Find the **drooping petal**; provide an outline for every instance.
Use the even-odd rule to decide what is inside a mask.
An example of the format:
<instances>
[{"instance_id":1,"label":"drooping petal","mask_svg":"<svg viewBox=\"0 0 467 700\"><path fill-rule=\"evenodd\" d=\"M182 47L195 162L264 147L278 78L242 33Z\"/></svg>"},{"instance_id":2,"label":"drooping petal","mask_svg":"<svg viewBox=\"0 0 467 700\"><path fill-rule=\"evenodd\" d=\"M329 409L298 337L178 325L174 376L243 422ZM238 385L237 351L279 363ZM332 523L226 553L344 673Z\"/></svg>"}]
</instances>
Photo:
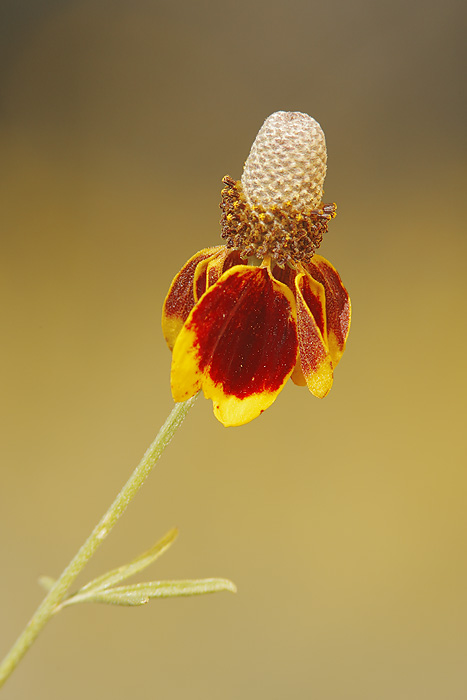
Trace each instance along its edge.
<instances>
[{"instance_id":1,"label":"drooping petal","mask_svg":"<svg viewBox=\"0 0 467 700\"><path fill-rule=\"evenodd\" d=\"M220 246L221 250L213 255L206 258L197 265L195 273L193 286L195 303L199 300L206 290L216 282L225 271L236 265L245 264L238 251L231 251L224 246Z\"/></svg>"},{"instance_id":2,"label":"drooping petal","mask_svg":"<svg viewBox=\"0 0 467 700\"><path fill-rule=\"evenodd\" d=\"M195 270L193 281L193 289L194 305L205 292L208 286L207 281L207 267L209 262L214 259L215 260L224 255L224 251L220 251L220 252L206 258L198 263Z\"/></svg>"},{"instance_id":3,"label":"drooping petal","mask_svg":"<svg viewBox=\"0 0 467 700\"><path fill-rule=\"evenodd\" d=\"M327 341L334 367L336 367L344 351L347 337L349 332L351 316L351 308L350 299L337 271L326 259L319 255L314 255L310 262L304 266L314 279L324 286L326 301Z\"/></svg>"},{"instance_id":4,"label":"drooping petal","mask_svg":"<svg viewBox=\"0 0 467 700\"><path fill-rule=\"evenodd\" d=\"M297 274L297 270L286 265L282 267L276 264L273 269L273 275L275 279L287 285L295 295L295 278ZM300 357L298 353L296 364L291 376L291 380L298 386L306 386L307 383L302 371L300 361Z\"/></svg>"},{"instance_id":5,"label":"drooping petal","mask_svg":"<svg viewBox=\"0 0 467 700\"><path fill-rule=\"evenodd\" d=\"M198 282L200 275L196 275L198 266L205 261L219 254L226 250L225 246L217 246L215 247L207 248L200 251L190 258L173 280L167 296L164 302L162 314L162 330L167 343L171 350L174 346L176 338L195 303L194 288L194 281L196 276Z\"/></svg>"},{"instance_id":6,"label":"drooping petal","mask_svg":"<svg viewBox=\"0 0 467 700\"><path fill-rule=\"evenodd\" d=\"M299 345L300 368L296 367L292 376L296 384L303 385L304 381L312 394L319 398L323 398L330 391L333 381L333 365L326 341L325 295L323 286L305 272L297 275L295 279L297 316L297 330Z\"/></svg>"},{"instance_id":7,"label":"drooping petal","mask_svg":"<svg viewBox=\"0 0 467 700\"><path fill-rule=\"evenodd\" d=\"M256 417L272 403L293 371L297 356L297 341L295 299L289 288L274 279L267 268L239 265L231 268L206 292L191 312L175 343L172 364L172 393L175 401L186 400L202 388L206 397L212 399L215 416L226 426L242 425Z\"/></svg>"},{"instance_id":8,"label":"drooping petal","mask_svg":"<svg viewBox=\"0 0 467 700\"><path fill-rule=\"evenodd\" d=\"M275 279L287 285L295 295L295 278L297 273L296 269L291 267L288 265L284 265L284 267L278 266L280 265L275 265L272 271Z\"/></svg>"},{"instance_id":9,"label":"drooping petal","mask_svg":"<svg viewBox=\"0 0 467 700\"><path fill-rule=\"evenodd\" d=\"M242 259L239 251L234 250L234 251L226 249L225 255L217 257L208 261L207 268L207 287L211 286L217 282L224 272L236 265L246 264L246 260Z\"/></svg>"}]
</instances>

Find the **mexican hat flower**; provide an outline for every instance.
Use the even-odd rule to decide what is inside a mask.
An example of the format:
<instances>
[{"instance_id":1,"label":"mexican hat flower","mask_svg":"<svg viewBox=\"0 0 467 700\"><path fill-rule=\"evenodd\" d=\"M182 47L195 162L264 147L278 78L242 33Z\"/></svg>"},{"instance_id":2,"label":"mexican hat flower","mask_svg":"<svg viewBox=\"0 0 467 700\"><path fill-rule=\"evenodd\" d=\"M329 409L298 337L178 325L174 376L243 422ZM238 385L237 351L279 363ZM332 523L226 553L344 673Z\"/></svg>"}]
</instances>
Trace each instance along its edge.
<instances>
[{"instance_id":1,"label":"mexican hat flower","mask_svg":"<svg viewBox=\"0 0 467 700\"><path fill-rule=\"evenodd\" d=\"M332 387L334 370L343 354L350 323L350 299L337 271L326 259L315 253L331 220L336 215L336 204L322 204L327 157L324 133L314 118L299 112L276 112L265 121L253 144L240 181L224 176L222 194L222 237L227 244L203 249L190 258L173 280L163 308L162 325L167 344L172 351L171 386L174 400L181 403L202 389L206 398L212 399L215 416L226 426L243 425L256 417L271 405L289 378L297 385L306 386L315 397L324 398Z\"/></svg>"}]
</instances>

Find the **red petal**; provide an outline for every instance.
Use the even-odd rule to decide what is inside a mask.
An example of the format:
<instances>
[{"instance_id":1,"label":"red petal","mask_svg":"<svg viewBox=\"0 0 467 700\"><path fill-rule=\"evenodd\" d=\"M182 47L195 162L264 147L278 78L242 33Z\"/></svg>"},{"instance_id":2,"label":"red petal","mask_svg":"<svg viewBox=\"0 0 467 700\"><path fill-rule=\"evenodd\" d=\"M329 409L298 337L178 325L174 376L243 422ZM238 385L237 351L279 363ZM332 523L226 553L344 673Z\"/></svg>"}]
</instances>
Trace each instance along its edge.
<instances>
[{"instance_id":1,"label":"red petal","mask_svg":"<svg viewBox=\"0 0 467 700\"><path fill-rule=\"evenodd\" d=\"M175 402L185 400L202 387L206 396L213 399L215 415L226 425L240 425L253 419L272 403L294 369L297 355L297 342L295 304L291 291L284 285L274 280L267 268L236 265L225 273L203 296L188 317L174 347L172 369L172 390Z\"/></svg>"},{"instance_id":2,"label":"red petal","mask_svg":"<svg viewBox=\"0 0 467 700\"><path fill-rule=\"evenodd\" d=\"M327 340L334 367L337 365L344 351L350 325L351 312L350 299L337 271L326 259L318 255L314 255L311 261L304 266L313 278L323 285L325 291L326 305Z\"/></svg>"},{"instance_id":3,"label":"red petal","mask_svg":"<svg viewBox=\"0 0 467 700\"><path fill-rule=\"evenodd\" d=\"M229 251L226 249L225 255L217 257L209 262L207 268L207 286L209 287L216 283L219 280L223 273L237 265L245 264L246 260L242 259L238 251Z\"/></svg>"},{"instance_id":4,"label":"red petal","mask_svg":"<svg viewBox=\"0 0 467 700\"><path fill-rule=\"evenodd\" d=\"M225 246L217 246L204 249L195 254L183 267L173 280L167 296L164 302L162 314L162 327L165 338L170 349L172 349L177 336L195 303L194 290L194 282L198 266L204 261L225 250Z\"/></svg>"},{"instance_id":5,"label":"red petal","mask_svg":"<svg viewBox=\"0 0 467 700\"><path fill-rule=\"evenodd\" d=\"M278 265L274 265L273 272L274 278L286 285L291 289L295 295L295 278L297 271L286 265L282 268Z\"/></svg>"},{"instance_id":6,"label":"red petal","mask_svg":"<svg viewBox=\"0 0 467 700\"><path fill-rule=\"evenodd\" d=\"M323 336L326 327L324 310L325 306L325 298L323 286L314 280L306 273L301 273L296 276L297 329L299 344L300 365L303 375L296 369L293 375L294 382L302 385L304 378L310 391L317 397L322 398L330 391L333 381L333 367L327 344Z\"/></svg>"},{"instance_id":7,"label":"red petal","mask_svg":"<svg viewBox=\"0 0 467 700\"><path fill-rule=\"evenodd\" d=\"M221 246L221 251L207 258L198 264L194 278L194 296L196 303L207 289L215 283L227 269L240 264L245 264L237 251L229 251L225 246Z\"/></svg>"},{"instance_id":8,"label":"red petal","mask_svg":"<svg viewBox=\"0 0 467 700\"><path fill-rule=\"evenodd\" d=\"M196 303L202 295L203 295L207 288L207 268L208 264L213 258L216 259L223 254L223 250L222 252L209 257L201 261L196 267L193 282L193 291L194 303Z\"/></svg>"}]
</instances>

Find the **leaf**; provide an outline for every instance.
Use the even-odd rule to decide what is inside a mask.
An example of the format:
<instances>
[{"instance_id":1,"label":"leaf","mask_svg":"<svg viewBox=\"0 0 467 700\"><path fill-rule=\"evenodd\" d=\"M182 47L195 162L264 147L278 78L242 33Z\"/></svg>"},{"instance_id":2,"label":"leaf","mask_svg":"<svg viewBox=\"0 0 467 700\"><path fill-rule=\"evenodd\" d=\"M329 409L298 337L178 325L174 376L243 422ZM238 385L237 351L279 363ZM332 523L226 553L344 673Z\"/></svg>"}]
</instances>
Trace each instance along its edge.
<instances>
[{"instance_id":1,"label":"leaf","mask_svg":"<svg viewBox=\"0 0 467 700\"><path fill-rule=\"evenodd\" d=\"M160 540L148 550L130 562L106 573L84 585L75 595L80 596L84 592L105 590L114 584L124 580L138 573L143 570L152 563L168 549L177 537L178 533L177 529L173 528Z\"/></svg>"},{"instance_id":2,"label":"leaf","mask_svg":"<svg viewBox=\"0 0 467 700\"><path fill-rule=\"evenodd\" d=\"M224 591L236 592L236 587L232 582L226 579L206 579L171 581L155 581L104 589L81 591L64 601L60 607L64 607L81 602L90 602L126 606L137 606L145 604L152 598L161 598L200 595Z\"/></svg>"}]
</instances>

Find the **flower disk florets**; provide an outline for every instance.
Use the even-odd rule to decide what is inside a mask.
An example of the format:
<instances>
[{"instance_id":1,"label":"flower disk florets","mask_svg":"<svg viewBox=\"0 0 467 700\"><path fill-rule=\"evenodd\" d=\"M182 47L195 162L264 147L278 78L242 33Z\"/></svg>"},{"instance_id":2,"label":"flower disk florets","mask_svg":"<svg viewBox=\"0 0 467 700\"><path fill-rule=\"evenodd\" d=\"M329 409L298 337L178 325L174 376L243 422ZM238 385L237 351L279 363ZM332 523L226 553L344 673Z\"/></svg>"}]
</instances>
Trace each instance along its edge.
<instances>
[{"instance_id":1,"label":"flower disk florets","mask_svg":"<svg viewBox=\"0 0 467 700\"><path fill-rule=\"evenodd\" d=\"M327 153L324 134L319 124L311 116L298 112L276 112L267 119L257 135L245 164L241 182L236 182L227 176L223 181L226 186L222 191L222 236L227 242L227 247L239 250L244 256L271 257L279 265L309 262L321 242L329 221L336 215L336 204L322 204L323 185L326 172Z\"/></svg>"},{"instance_id":2,"label":"flower disk florets","mask_svg":"<svg viewBox=\"0 0 467 700\"><path fill-rule=\"evenodd\" d=\"M244 196L241 184L227 176L222 179L225 185L222 191L221 207L223 214L221 219L222 235L228 248L240 251L243 257L255 256L259 258L272 257L279 266L289 263L308 262L320 244L329 222L336 214L336 204L325 204L315 209L310 209L300 212L294 212L291 204L287 202L283 207L272 205L268 210L258 205L251 207Z\"/></svg>"}]
</instances>

